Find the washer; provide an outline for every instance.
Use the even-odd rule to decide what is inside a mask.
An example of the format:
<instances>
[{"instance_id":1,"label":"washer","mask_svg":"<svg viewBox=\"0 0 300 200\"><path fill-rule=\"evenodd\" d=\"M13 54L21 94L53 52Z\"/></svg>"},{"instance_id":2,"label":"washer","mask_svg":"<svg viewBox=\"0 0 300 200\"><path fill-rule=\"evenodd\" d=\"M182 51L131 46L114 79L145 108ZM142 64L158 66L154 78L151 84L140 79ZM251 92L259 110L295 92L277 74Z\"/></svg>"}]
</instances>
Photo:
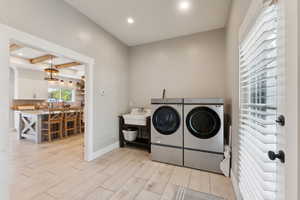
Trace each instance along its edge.
<instances>
[{"instance_id":1,"label":"washer","mask_svg":"<svg viewBox=\"0 0 300 200\"><path fill-rule=\"evenodd\" d=\"M151 156L152 160L166 163L178 165L182 166L183 164L183 109L183 99L174 99L168 98L166 99L151 99L152 108L151 139Z\"/></svg>"},{"instance_id":2,"label":"washer","mask_svg":"<svg viewBox=\"0 0 300 200\"><path fill-rule=\"evenodd\" d=\"M221 173L220 167L220 163L224 158L224 120L223 122L224 114L224 99L184 99L184 166L199 169L220 173Z\"/></svg>"}]
</instances>

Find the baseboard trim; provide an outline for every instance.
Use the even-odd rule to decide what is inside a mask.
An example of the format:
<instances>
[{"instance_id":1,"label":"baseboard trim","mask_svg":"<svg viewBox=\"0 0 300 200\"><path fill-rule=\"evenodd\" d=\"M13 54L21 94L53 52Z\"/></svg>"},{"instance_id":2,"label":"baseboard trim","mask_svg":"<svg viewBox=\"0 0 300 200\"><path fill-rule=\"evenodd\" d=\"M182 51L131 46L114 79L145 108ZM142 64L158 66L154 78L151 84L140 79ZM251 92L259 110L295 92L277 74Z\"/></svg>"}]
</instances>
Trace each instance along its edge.
<instances>
[{"instance_id":1,"label":"baseboard trim","mask_svg":"<svg viewBox=\"0 0 300 200\"><path fill-rule=\"evenodd\" d=\"M231 179L233 187L235 194L237 200L242 200L242 197L239 189L238 182L236 176L232 170L231 171Z\"/></svg>"},{"instance_id":2,"label":"baseboard trim","mask_svg":"<svg viewBox=\"0 0 300 200\"><path fill-rule=\"evenodd\" d=\"M99 150L95 152L93 152L92 157L91 161L92 160L93 160L100 157L105 154L115 149L119 148L119 141L115 143L114 143Z\"/></svg>"}]
</instances>

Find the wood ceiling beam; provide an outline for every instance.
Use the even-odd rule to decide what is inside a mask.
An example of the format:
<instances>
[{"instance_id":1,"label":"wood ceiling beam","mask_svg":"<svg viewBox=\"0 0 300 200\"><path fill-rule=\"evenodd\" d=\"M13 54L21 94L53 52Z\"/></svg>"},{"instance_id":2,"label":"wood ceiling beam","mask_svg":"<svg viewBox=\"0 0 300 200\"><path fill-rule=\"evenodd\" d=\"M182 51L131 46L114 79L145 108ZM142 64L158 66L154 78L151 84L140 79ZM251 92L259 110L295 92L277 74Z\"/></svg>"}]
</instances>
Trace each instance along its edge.
<instances>
[{"instance_id":1,"label":"wood ceiling beam","mask_svg":"<svg viewBox=\"0 0 300 200\"><path fill-rule=\"evenodd\" d=\"M68 63L57 65L54 66L58 69L60 69L76 66L81 65L81 63L77 62L71 62L69 63Z\"/></svg>"},{"instance_id":2,"label":"wood ceiling beam","mask_svg":"<svg viewBox=\"0 0 300 200\"><path fill-rule=\"evenodd\" d=\"M16 44L11 44L10 47L10 52L16 51L17 50L23 48L23 46Z\"/></svg>"},{"instance_id":3,"label":"wood ceiling beam","mask_svg":"<svg viewBox=\"0 0 300 200\"><path fill-rule=\"evenodd\" d=\"M45 55L38 57L30 59L30 63L33 64L41 63L42 62L55 58L55 56L48 54L46 55Z\"/></svg>"}]
</instances>

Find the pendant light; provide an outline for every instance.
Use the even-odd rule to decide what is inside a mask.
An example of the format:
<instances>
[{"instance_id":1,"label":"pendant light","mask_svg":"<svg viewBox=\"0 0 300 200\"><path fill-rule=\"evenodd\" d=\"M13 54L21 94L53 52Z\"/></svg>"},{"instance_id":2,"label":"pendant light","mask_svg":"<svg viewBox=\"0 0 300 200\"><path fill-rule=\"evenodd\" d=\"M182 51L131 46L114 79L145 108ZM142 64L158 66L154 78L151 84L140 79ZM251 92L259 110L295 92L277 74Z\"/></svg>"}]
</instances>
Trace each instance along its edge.
<instances>
[{"instance_id":1,"label":"pendant light","mask_svg":"<svg viewBox=\"0 0 300 200\"><path fill-rule=\"evenodd\" d=\"M51 64L49 68L44 69L45 73L46 71L46 76L47 77L43 78L49 82L53 82L51 83L59 81L59 79L55 77L59 72L60 71L56 69L53 64L53 57L51 57Z\"/></svg>"}]
</instances>

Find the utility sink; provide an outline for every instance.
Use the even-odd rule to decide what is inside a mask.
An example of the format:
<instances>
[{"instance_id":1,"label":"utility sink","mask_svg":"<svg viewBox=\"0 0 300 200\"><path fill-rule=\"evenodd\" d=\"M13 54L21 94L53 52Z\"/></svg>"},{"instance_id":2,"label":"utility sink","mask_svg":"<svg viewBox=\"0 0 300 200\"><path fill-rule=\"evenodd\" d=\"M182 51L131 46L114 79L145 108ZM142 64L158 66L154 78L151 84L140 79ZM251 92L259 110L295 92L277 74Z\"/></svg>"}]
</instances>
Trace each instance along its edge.
<instances>
[{"instance_id":1,"label":"utility sink","mask_svg":"<svg viewBox=\"0 0 300 200\"><path fill-rule=\"evenodd\" d=\"M136 125L145 126L146 125L146 121L147 117L151 116L151 111L150 109L138 108L133 108L130 113L123 115L123 117L126 125L127 124L132 125Z\"/></svg>"}]
</instances>

